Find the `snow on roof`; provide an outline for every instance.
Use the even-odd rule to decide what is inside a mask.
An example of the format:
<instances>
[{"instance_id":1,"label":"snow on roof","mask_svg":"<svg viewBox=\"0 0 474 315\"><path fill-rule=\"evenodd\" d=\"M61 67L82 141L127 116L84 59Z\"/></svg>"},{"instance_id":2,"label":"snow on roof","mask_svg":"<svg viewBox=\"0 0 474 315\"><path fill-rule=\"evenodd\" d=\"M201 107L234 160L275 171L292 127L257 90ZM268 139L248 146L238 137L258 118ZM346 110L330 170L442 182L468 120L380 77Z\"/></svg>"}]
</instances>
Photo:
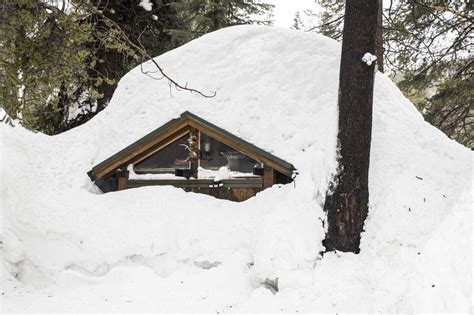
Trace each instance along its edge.
<instances>
[{"instance_id":1,"label":"snow on roof","mask_svg":"<svg viewBox=\"0 0 474 315\"><path fill-rule=\"evenodd\" d=\"M35 311L115 311L134 310L172 312L195 311L210 312L231 310L236 311L388 312L443 311L468 312L470 307L471 261L471 165L472 153L429 125L387 77L378 72L375 79L373 134L370 173L370 207L359 255L327 253L321 258L325 214L322 209L328 183L336 167L337 100L340 45L333 40L311 33L256 26L238 26L211 33L157 58L158 62L171 77L203 92L217 92L211 99L170 88L165 80L153 80L136 67L122 79L108 107L86 124L57 136L51 137L1 125L1 129L2 268L8 271L2 281L4 311L11 312L28 309ZM235 203L170 187L146 187L105 194L99 193L85 174L91 167L184 112L188 111L293 164L300 173L293 184L273 187L242 203ZM278 278L280 292L274 296L260 284L267 279ZM26 283L46 287L45 291L24 289ZM134 303L120 304L126 294ZM143 64L144 71L154 71L153 65ZM107 303L95 296L111 297Z\"/></svg>"}]
</instances>

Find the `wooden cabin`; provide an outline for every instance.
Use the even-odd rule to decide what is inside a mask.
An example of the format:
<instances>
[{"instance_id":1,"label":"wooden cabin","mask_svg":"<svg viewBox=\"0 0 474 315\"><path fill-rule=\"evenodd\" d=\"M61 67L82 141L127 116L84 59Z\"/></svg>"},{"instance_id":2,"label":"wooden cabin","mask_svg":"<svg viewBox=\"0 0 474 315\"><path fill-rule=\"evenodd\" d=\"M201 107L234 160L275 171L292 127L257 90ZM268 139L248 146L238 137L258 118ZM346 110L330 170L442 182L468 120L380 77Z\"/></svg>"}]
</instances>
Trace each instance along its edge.
<instances>
[{"instance_id":1,"label":"wooden cabin","mask_svg":"<svg viewBox=\"0 0 474 315\"><path fill-rule=\"evenodd\" d=\"M217 198L235 201L243 201L254 196L259 192L275 184L286 184L292 182L296 170L293 165L277 157L189 112L184 112L180 117L172 120L95 166L88 172L89 176L103 192L108 192L143 186L164 185L171 185L189 191L207 194Z\"/></svg>"}]
</instances>

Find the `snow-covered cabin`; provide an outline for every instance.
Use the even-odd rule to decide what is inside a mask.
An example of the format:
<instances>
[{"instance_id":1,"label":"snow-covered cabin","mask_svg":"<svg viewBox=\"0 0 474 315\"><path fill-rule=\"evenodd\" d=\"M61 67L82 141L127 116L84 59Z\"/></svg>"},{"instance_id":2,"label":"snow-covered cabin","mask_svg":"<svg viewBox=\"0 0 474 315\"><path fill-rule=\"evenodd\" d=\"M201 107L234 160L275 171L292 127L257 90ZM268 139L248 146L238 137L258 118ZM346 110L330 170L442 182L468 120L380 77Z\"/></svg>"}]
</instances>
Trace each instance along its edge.
<instances>
[{"instance_id":1,"label":"snow-covered cabin","mask_svg":"<svg viewBox=\"0 0 474 315\"><path fill-rule=\"evenodd\" d=\"M105 192L144 186L163 185L170 185L190 191L207 194L217 198L235 201L243 201L254 196L259 192L275 184L286 184L291 182L295 173L295 166L211 123L189 112L183 112L179 118L173 119L132 144L93 167L88 173L89 177Z\"/></svg>"},{"instance_id":2,"label":"snow-covered cabin","mask_svg":"<svg viewBox=\"0 0 474 315\"><path fill-rule=\"evenodd\" d=\"M0 191L1 241L0 278L2 290L1 309L4 313L126 312L183 313L187 312L294 313L472 313L472 230L473 153L424 121L422 116L385 74L376 73L370 171L370 209L362 237L360 254L326 252L322 242L327 224L323 207L330 180L337 168L338 82L341 45L335 41L315 33L251 25L227 28L211 33L156 58L171 77L205 92L217 92L213 99L171 89L166 80L156 80L142 73L156 71L151 61L139 66L122 78L109 105L86 124L52 137L0 124ZM101 194L86 174L92 167L186 111L190 111L219 127L295 165L299 173L292 184L271 187L244 202L236 203L199 194L187 193L171 186L155 186ZM262 282L277 278L280 292L273 295Z\"/></svg>"}]
</instances>

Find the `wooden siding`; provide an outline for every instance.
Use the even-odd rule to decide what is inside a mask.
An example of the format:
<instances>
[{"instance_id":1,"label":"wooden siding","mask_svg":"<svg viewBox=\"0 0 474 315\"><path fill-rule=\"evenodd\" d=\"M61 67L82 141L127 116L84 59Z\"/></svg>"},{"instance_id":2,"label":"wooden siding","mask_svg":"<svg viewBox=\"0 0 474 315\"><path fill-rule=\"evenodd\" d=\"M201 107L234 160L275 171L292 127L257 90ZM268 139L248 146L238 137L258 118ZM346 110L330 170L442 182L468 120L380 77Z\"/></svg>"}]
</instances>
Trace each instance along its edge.
<instances>
[{"instance_id":1,"label":"wooden siding","mask_svg":"<svg viewBox=\"0 0 474 315\"><path fill-rule=\"evenodd\" d=\"M125 188L132 188L157 185L171 185L175 187L184 189L185 191L206 194L219 199L225 199L237 202L244 201L256 195L259 191L263 190L263 182L261 177L250 177L252 178L238 179L227 179L219 182L215 182L211 179L192 179L188 180L184 179L168 180L126 180Z\"/></svg>"},{"instance_id":2,"label":"wooden siding","mask_svg":"<svg viewBox=\"0 0 474 315\"><path fill-rule=\"evenodd\" d=\"M236 202L241 202L246 200L256 195L260 191L263 189L259 188L232 188L228 189L216 188L207 188L202 189L184 189L185 191L204 194L220 199L230 200Z\"/></svg>"},{"instance_id":3,"label":"wooden siding","mask_svg":"<svg viewBox=\"0 0 474 315\"><path fill-rule=\"evenodd\" d=\"M150 180L128 179L126 184L126 188L140 187L144 186L165 185L170 185L181 188L263 188L262 177L241 178L226 179L218 182L214 182L213 179L170 179Z\"/></svg>"}]
</instances>

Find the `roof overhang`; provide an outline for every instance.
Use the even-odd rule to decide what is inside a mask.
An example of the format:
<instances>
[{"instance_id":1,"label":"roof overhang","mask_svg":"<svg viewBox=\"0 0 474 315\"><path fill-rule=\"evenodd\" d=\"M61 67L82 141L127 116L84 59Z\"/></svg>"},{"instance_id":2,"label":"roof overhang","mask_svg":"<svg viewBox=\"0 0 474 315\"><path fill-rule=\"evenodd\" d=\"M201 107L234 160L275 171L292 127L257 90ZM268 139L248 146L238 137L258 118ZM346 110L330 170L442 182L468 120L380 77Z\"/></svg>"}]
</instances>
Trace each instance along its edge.
<instances>
[{"instance_id":1,"label":"roof overhang","mask_svg":"<svg viewBox=\"0 0 474 315\"><path fill-rule=\"evenodd\" d=\"M291 177L295 169L293 165L250 143L207 121L187 111L180 115L180 118L173 119L132 144L96 165L87 173L92 181L101 178L106 178L114 174L115 170L137 161L145 156L149 155L167 145L176 138L176 134L181 134L193 128L205 133L219 141L245 154L254 159L259 161L283 174Z\"/></svg>"}]
</instances>

